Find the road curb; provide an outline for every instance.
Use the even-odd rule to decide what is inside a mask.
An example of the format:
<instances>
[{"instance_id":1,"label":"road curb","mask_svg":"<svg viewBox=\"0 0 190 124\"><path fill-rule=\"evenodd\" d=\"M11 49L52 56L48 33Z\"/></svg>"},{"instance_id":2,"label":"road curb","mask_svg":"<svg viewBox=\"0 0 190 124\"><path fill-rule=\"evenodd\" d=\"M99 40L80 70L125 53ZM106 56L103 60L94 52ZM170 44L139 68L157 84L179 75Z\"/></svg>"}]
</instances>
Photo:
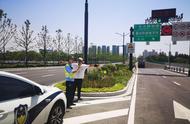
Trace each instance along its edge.
<instances>
[{"instance_id":1,"label":"road curb","mask_svg":"<svg viewBox=\"0 0 190 124\"><path fill-rule=\"evenodd\" d=\"M116 96L121 95L125 93L126 93L126 92L129 88L132 83L133 83L133 79L135 76L134 72L133 74L128 82L126 87L123 89L118 91L112 92L102 92L90 93L86 93L82 92L81 95L83 97L105 97ZM130 93L126 94L128 95L132 94Z\"/></svg>"}]
</instances>

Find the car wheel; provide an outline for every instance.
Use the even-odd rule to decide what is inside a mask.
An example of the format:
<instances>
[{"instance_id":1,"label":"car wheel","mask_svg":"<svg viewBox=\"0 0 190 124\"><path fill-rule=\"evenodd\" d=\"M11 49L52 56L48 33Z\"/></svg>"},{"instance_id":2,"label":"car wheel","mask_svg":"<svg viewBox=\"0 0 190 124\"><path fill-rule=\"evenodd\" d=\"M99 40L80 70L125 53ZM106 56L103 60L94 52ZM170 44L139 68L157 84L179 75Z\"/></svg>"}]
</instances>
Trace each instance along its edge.
<instances>
[{"instance_id":1,"label":"car wheel","mask_svg":"<svg viewBox=\"0 0 190 124\"><path fill-rule=\"evenodd\" d=\"M48 118L48 123L46 124L62 124L63 122L63 117L65 113L64 105L60 102L59 102L55 104L51 110Z\"/></svg>"}]
</instances>

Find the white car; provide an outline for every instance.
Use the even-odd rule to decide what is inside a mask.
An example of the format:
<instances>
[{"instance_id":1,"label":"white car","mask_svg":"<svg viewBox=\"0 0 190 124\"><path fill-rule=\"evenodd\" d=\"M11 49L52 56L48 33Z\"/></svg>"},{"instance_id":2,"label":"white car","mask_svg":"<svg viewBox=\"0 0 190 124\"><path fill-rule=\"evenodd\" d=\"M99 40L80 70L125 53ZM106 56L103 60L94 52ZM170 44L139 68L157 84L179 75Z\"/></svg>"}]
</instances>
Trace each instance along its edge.
<instances>
[{"instance_id":1,"label":"white car","mask_svg":"<svg viewBox=\"0 0 190 124\"><path fill-rule=\"evenodd\" d=\"M45 86L40 85L32 81L27 79L20 76L5 72L0 71L0 124L62 124L63 122L63 117L65 113L66 107L66 98L63 92L55 87Z\"/></svg>"}]
</instances>

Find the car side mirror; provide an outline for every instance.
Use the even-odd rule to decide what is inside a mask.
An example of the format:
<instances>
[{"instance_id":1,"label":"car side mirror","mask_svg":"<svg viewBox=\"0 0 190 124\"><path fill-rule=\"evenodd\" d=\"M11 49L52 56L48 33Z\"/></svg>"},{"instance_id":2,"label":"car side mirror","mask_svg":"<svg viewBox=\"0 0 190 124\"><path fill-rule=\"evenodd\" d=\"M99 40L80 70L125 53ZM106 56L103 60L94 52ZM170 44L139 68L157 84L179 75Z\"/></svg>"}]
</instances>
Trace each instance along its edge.
<instances>
[{"instance_id":1,"label":"car side mirror","mask_svg":"<svg viewBox=\"0 0 190 124\"><path fill-rule=\"evenodd\" d=\"M42 91L39 87L35 86L34 86L34 90L36 95L40 95L44 93Z\"/></svg>"}]
</instances>

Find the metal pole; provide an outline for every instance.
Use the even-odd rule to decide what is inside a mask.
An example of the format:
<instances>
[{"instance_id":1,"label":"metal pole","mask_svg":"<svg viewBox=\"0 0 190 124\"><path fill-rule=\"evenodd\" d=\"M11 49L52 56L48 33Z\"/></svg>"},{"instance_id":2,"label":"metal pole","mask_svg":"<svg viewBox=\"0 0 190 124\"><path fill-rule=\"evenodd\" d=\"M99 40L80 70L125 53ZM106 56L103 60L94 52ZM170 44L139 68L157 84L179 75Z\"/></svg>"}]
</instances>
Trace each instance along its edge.
<instances>
[{"instance_id":1,"label":"metal pole","mask_svg":"<svg viewBox=\"0 0 190 124\"><path fill-rule=\"evenodd\" d=\"M171 61L170 63L171 53L171 42L169 45L169 52L168 59L169 69L171 66Z\"/></svg>"},{"instance_id":2,"label":"metal pole","mask_svg":"<svg viewBox=\"0 0 190 124\"><path fill-rule=\"evenodd\" d=\"M129 68L132 72L132 69L133 67L132 68L133 64L132 66L133 62L133 55L134 54L130 53L129 60ZM130 43L133 43L132 39L133 37L133 28L131 26L130 31Z\"/></svg>"},{"instance_id":3,"label":"metal pole","mask_svg":"<svg viewBox=\"0 0 190 124\"><path fill-rule=\"evenodd\" d=\"M190 40L189 42L189 66L188 73L188 77L190 77Z\"/></svg>"},{"instance_id":4,"label":"metal pole","mask_svg":"<svg viewBox=\"0 0 190 124\"><path fill-rule=\"evenodd\" d=\"M123 33L123 64L125 64L125 50L124 46L125 38L125 33Z\"/></svg>"},{"instance_id":5,"label":"metal pole","mask_svg":"<svg viewBox=\"0 0 190 124\"><path fill-rule=\"evenodd\" d=\"M85 5L85 19L84 32L84 63L87 64L88 62L88 0L86 0Z\"/></svg>"}]
</instances>

